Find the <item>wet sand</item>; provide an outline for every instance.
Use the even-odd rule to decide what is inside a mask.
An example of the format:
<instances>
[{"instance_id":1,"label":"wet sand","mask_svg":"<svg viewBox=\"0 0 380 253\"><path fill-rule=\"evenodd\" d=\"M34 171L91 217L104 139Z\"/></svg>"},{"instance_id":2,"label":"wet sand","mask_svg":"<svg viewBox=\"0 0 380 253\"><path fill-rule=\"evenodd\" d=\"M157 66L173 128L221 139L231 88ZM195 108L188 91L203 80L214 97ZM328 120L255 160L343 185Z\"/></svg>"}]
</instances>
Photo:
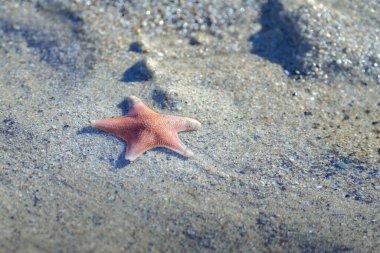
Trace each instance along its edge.
<instances>
[{"instance_id":1,"label":"wet sand","mask_svg":"<svg viewBox=\"0 0 380 253\"><path fill-rule=\"evenodd\" d=\"M274 1L219 1L215 3L155 3L140 2L111 4L101 1L77 1L69 4L65 1L5 1L0 7L0 252L361 252L379 252L380 221L380 35L380 4L376 1ZM167 149L159 148L146 152L134 162L124 160L126 143L113 136L90 127L89 120L128 114L126 98L132 95L141 98L148 106L161 113L182 115L200 120L201 130L179 134L184 143L197 154L188 160Z\"/></svg>"}]
</instances>

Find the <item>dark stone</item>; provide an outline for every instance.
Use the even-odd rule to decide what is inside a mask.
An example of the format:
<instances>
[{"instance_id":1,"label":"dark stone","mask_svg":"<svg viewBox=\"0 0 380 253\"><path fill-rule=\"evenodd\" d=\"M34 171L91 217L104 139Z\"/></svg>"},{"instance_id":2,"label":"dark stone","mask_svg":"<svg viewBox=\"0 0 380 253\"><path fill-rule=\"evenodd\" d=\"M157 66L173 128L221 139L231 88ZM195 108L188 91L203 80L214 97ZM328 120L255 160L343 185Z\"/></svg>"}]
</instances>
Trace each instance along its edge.
<instances>
[{"instance_id":1,"label":"dark stone","mask_svg":"<svg viewBox=\"0 0 380 253\"><path fill-rule=\"evenodd\" d=\"M263 28L258 33L254 34L248 39L252 46L251 52L281 66L290 76L294 77L307 74L307 69L304 68L303 63L303 59L306 53L311 50L311 46L307 40L301 36L299 32L300 30L296 21L298 17L285 11L283 4L278 0L269 0L261 6L261 16L259 21Z\"/></svg>"},{"instance_id":2,"label":"dark stone","mask_svg":"<svg viewBox=\"0 0 380 253\"><path fill-rule=\"evenodd\" d=\"M126 82L142 82L151 80L153 77L153 71L149 69L145 61L143 60L142 60L137 62L125 71L121 80L121 81Z\"/></svg>"},{"instance_id":3,"label":"dark stone","mask_svg":"<svg viewBox=\"0 0 380 253\"><path fill-rule=\"evenodd\" d=\"M304 115L307 116L311 116L312 114L312 112L308 111L304 111Z\"/></svg>"}]
</instances>

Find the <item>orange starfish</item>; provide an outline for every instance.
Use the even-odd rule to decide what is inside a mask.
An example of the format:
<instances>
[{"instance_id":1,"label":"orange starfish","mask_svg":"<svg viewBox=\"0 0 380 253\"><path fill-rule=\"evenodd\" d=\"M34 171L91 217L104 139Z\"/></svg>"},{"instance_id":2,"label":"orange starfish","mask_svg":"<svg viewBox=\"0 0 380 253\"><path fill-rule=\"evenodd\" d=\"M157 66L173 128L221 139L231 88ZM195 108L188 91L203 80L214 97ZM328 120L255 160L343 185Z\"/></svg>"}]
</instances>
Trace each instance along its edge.
<instances>
[{"instance_id":1,"label":"orange starfish","mask_svg":"<svg viewBox=\"0 0 380 253\"><path fill-rule=\"evenodd\" d=\"M95 120L91 122L93 127L113 134L127 142L127 148L125 158L130 161L134 160L145 151L157 147L165 147L187 157L191 157L194 153L183 144L179 138L177 133L183 131L196 130L201 127L201 123L197 120L185 117L169 115L162 115L152 110L148 107L138 98L132 95L128 100L129 107L129 111L127 115L118 117Z\"/></svg>"}]
</instances>

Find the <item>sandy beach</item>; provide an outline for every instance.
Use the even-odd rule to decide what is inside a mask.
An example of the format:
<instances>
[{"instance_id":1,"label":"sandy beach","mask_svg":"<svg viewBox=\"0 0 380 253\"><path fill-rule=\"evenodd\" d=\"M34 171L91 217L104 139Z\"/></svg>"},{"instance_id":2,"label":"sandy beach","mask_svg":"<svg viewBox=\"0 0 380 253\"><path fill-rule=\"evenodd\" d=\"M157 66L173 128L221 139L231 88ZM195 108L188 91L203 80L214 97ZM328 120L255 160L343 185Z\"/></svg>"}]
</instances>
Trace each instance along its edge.
<instances>
[{"instance_id":1,"label":"sandy beach","mask_svg":"<svg viewBox=\"0 0 380 253\"><path fill-rule=\"evenodd\" d=\"M13 0L0 3L0 252L289 252L380 252L380 1L341 0L171 1L107 1ZM150 149L133 162L125 160L127 143L110 134L90 127L91 120L128 114L128 96L136 96L157 112L194 118L202 123L202 128L196 131L180 133L181 140L196 154L187 158L165 148Z\"/></svg>"}]
</instances>

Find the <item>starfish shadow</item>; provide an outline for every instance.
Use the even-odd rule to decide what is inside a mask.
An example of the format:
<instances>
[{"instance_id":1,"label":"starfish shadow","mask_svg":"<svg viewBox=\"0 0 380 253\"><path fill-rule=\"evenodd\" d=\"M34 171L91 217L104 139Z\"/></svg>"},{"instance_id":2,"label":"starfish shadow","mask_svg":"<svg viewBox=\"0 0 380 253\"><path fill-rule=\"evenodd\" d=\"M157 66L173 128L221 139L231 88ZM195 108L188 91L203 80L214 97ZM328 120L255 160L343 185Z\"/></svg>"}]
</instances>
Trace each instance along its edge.
<instances>
[{"instance_id":1,"label":"starfish shadow","mask_svg":"<svg viewBox=\"0 0 380 253\"><path fill-rule=\"evenodd\" d=\"M76 132L78 134L76 135L85 134L95 134L104 135L108 135L107 133L100 131L92 127L88 126L82 128Z\"/></svg>"},{"instance_id":2,"label":"starfish shadow","mask_svg":"<svg viewBox=\"0 0 380 253\"><path fill-rule=\"evenodd\" d=\"M116 160L115 162L114 159L110 159L110 162L115 168L120 169L125 167L130 164L130 161L126 160L125 157L126 150L127 146L123 140L119 138L118 138L111 134L100 130L98 130L92 127L84 127L77 131L77 132L78 135L83 134L93 134L105 136L111 136L116 138L124 145L123 150Z\"/></svg>"},{"instance_id":3,"label":"starfish shadow","mask_svg":"<svg viewBox=\"0 0 380 253\"><path fill-rule=\"evenodd\" d=\"M184 161L187 160L188 160L188 158L173 151L167 148L163 147L158 147L154 148L150 151L165 153L168 155L168 158L166 159L170 160L172 156L173 156L179 159Z\"/></svg>"},{"instance_id":4,"label":"starfish shadow","mask_svg":"<svg viewBox=\"0 0 380 253\"><path fill-rule=\"evenodd\" d=\"M126 152L127 146L124 141L123 144L124 142L123 146L124 144L123 150L118 157L114 164L116 169L121 169L129 165L131 162L125 159Z\"/></svg>"},{"instance_id":5,"label":"starfish shadow","mask_svg":"<svg viewBox=\"0 0 380 253\"><path fill-rule=\"evenodd\" d=\"M121 108L122 114L123 116L128 114L129 110L128 99L126 98L122 100L117 106L120 110Z\"/></svg>"}]
</instances>

